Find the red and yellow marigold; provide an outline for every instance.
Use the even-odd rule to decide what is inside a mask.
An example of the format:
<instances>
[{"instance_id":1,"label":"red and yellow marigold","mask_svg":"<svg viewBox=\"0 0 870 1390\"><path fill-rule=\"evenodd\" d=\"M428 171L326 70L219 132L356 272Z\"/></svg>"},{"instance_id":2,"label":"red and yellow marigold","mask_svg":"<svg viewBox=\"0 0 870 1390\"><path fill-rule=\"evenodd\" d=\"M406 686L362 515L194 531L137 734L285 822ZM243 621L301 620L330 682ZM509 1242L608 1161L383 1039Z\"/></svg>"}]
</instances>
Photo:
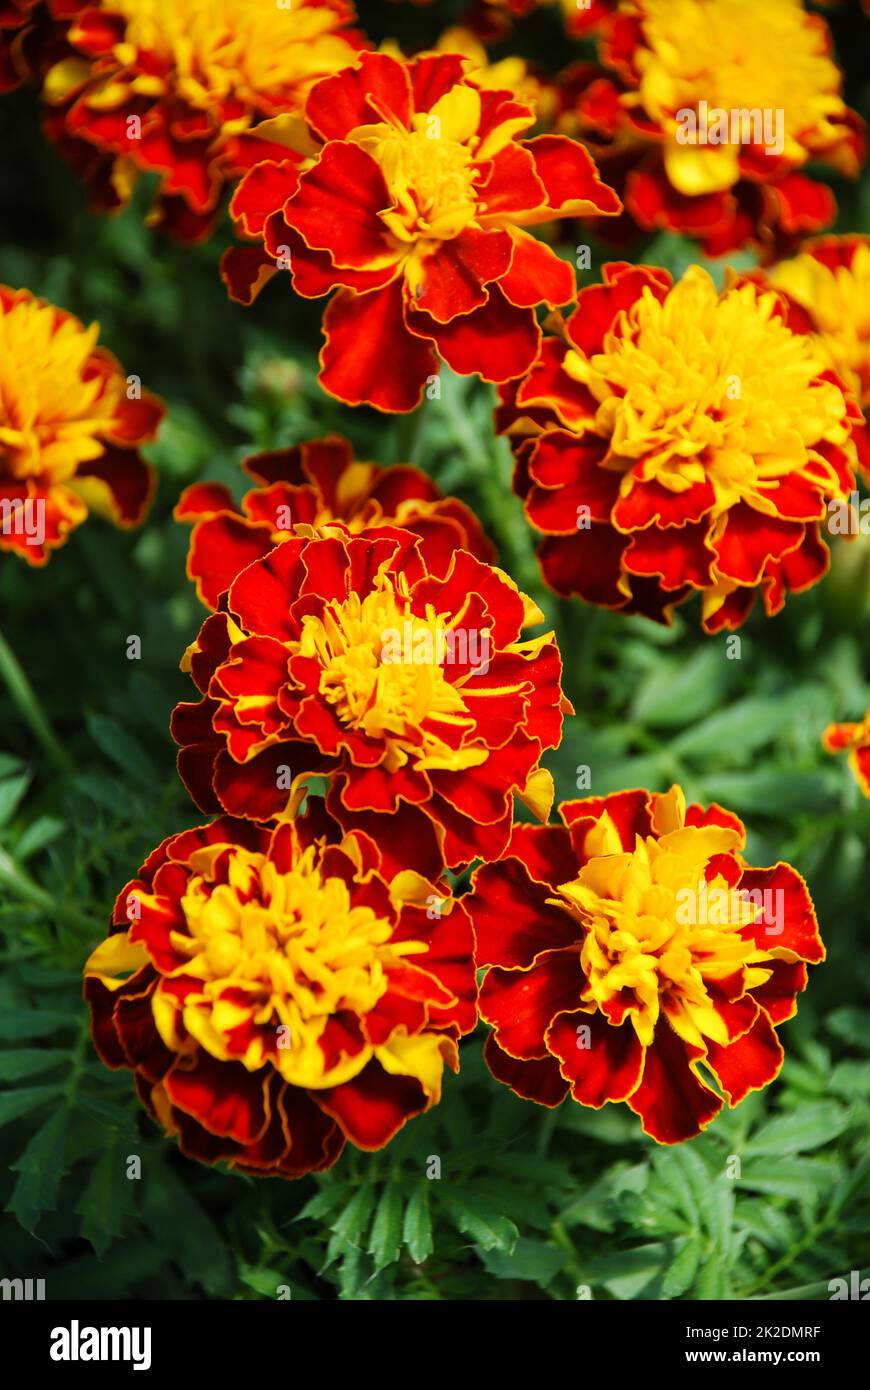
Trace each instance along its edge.
<instances>
[{"instance_id":1,"label":"red and yellow marigold","mask_svg":"<svg viewBox=\"0 0 870 1390\"><path fill-rule=\"evenodd\" d=\"M233 297L248 303L272 276L286 269L296 293L311 299L334 293L325 313L320 382L339 400L399 413L416 407L442 359L455 371L501 382L521 375L535 358L540 339L535 307L569 303L575 295L574 269L526 229L558 218L618 212L619 200L599 179L592 159L577 143L560 136L519 137L535 123L535 112L507 91L482 89L460 54L422 56L403 63L386 54L362 54L359 64L317 84L306 100L304 133L287 129L288 159L263 161L246 175L231 204L242 234L262 244L230 250L223 271Z\"/></svg>"},{"instance_id":2,"label":"red and yellow marigold","mask_svg":"<svg viewBox=\"0 0 870 1390\"><path fill-rule=\"evenodd\" d=\"M806 965L825 959L815 915L804 881L788 864L753 869L743 857L745 831L737 817L719 807L687 806L680 788L661 796L639 790L564 803L559 810L565 826L516 827L505 858L477 871L468 904L478 943L478 963L489 967L481 985L480 1012L493 1028L484 1052L493 1075L524 1097L555 1107L569 1094L581 1104L595 1108L623 1100L641 1119L644 1131L660 1143L675 1143L697 1136L724 1105L713 1081L731 1107L775 1078L784 1057L775 1027L795 1013L797 994L807 985Z\"/></svg>"},{"instance_id":3,"label":"red and yellow marigold","mask_svg":"<svg viewBox=\"0 0 870 1390\"><path fill-rule=\"evenodd\" d=\"M32 29L36 17L43 8L41 0L0 0L0 93L11 90L20 85L26 74L27 68L22 52L25 38Z\"/></svg>"},{"instance_id":4,"label":"red and yellow marigold","mask_svg":"<svg viewBox=\"0 0 870 1390\"><path fill-rule=\"evenodd\" d=\"M849 752L849 764L858 785L864 796L870 797L870 710L860 722L842 723L834 723L828 726L823 735L823 744L827 751L834 753Z\"/></svg>"},{"instance_id":5,"label":"red and yellow marigold","mask_svg":"<svg viewBox=\"0 0 870 1390\"><path fill-rule=\"evenodd\" d=\"M43 74L42 95L49 108L48 130L88 182L97 206L110 209L125 203L140 172L156 173L161 177L154 217L172 234L189 241L208 235L220 207L221 195L233 178L265 154L275 154L269 127L297 120L308 90L321 77L354 62L362 40L350 27L355 17L351 0L295 0L286 6L270 0L106 0L102 5L82 7L65 30L66 52ZM54 0L55 14L69 8Z\"/></svg>"},{"instance_id":6,"label":"red and yellow marigold","mask_svg":"<svg viewBox=\"0 0 870 1390\"><path fill-rule=\"evenodd\" d=\"M703 624L708 633L740 626L759 595L768 614L780 611L788 591L806 590L826 573L830 557L821 531L831 499L847 500L855 486L856 449L851 433L861 414L812 336L787 327L783 299L771 290L731 277L721 293L703 269L693 266L675 286L664 270L618 263L604 267L604 283L581 291L576 312L544 344L536 365L522 381L503 390L499 426L511 436L517 456L515 483L530 522L544 537L539 553L545 579L555 591L607 607L669 621L673 607L700 592Z\"/></svg>"},{"instance_id":7,"label":"red and yellow marigold","mask_svg":"<svg viewBox=\"0 0 870 1390\"><path fill-rule=\"evenodd\" d=\"M767 282L787 297L790 307L788 323L799 331L815 333L820 352L862 406L866 420L870 415L870 237L863 234L821 238L804 243L800 254L771 268ZM870 429L866 424L854 430L860 462L870 478Z\"/></svg>"},{"instance_id":8,"label":"red and yellow marigold","mask_svg":"<svg viewBox=\"0 0 870 1390\"><path fill-rule=\"evenodd\" d=\"M444 1062L458 1071L457 1039L477 1021L473 936L466 911L445 885L428 883L411 869L387 881L375 842L359 832L342 838L321 811L275 828L225 818L167 838L117 898L110 935L92 952L84 972L96 1049L108 1067L132 1069L141 1100L190 1157L260 1175L292 1178L333 1165L347 1140L364 1150L380 1149L411 1118L439 1102Z\"/></svg>"},{"instance_id":9,"label":"red and yellow marigold","mask_svg":"<svg viewBox=\"0 0 870 1390\"><path fill-rule=\"evenodd\" d=\"M227 487L212 483L197 483L185 490L174 511L178 520L193 523L187 570L203 603L213 609L241 570L295 533L309 535L335 521L342 521L350 534L366 533L383 525L406 529L423 540L427 565L433 574L445 575L456 550L464 549L490 563L495 553L473 513L459 499L445 498L426 474L408 465L385 468L355 460L350 444L341 437L332 436L287 449L250 456L243 467L258 485L246 494L237 508Z\"/></svg>"},{"instance_id":10,"label":"red and yellow marigold","mask_svg":"<svg viewBox=\"0 0 870 1390\"><path fill-rule=\"evenodd\" d=\"M424 542L407 531L383 529L377 537L353 536L336 524L332 534L310 539L292 536L246 568L232 584L222 610L208 618L184 661L203 698L197 703L180 704L172 716L181 776L199 807L263 821L294 808L308 778L327 778L329 811L345 830L362 829L376 840L390 873L411 862L428 877L481 858L497 858L508 842L515 794L545 821L552 802L552 778L539 764L543 751L559 744L563 712L570 709L560 690L561 662L553 633L523 639L522 629L543 616L503 572L458 549L445 576L429 570Z\"/></svg>"},{"instance_id":11,"label":"red and yellow marigold","mask_svg":"<svg viewBox=\"0 0 870 1390\"><path fill-rule=\"evenodd\" d=\"M623 0L601 29L600 64L582 64L565 74L562 126L587 141L624 198L628 217L641 229L666 228L699 238L708 255L719 255L751 242L771 260L833 220L837 205L829 189L803 172L808 164L822 162L848 177L855 177L867 153L862 121L842 100L842 75L832 55L830 33L822 17L808 13L800 0ZM706 132L691 125L707 115Z\"/></svg>"},{"instance_id":12,"label":"red and yellow marigold","mask_svg":"<svg viewBox=\"0 0 870 1390\"><path fill-rule=\"evenodd\" d=\"M140 524L154 488L151 471L140 455L139 446L153 438L164 410L156 398L140 390L137 378L126 378L117 360L98 344L99 325L85 326L71 314L33 296L29 291L0 288L0 549L12 550L32 564L41 566L92 510L125 528Z\"/></svg>"}]
</instances>

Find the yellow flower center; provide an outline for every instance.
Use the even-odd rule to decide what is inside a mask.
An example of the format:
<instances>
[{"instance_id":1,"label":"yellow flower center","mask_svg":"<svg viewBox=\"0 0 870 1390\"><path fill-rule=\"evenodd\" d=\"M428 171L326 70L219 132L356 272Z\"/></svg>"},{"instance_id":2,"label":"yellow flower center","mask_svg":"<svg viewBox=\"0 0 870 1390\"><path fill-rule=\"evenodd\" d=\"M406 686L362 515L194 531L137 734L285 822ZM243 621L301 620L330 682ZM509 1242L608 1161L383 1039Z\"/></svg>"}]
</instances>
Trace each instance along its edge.
<instances>
[{"instance_id":1,"label":"yellow flower center","mask_svg":"<svg viewBox=\"0 0 870 1390\"><path fill-rule=\"evenodd\" d=\"M870 246L862 244L856 249L851 266L837 266L833 271L810 254L800 255L775 267L770 273L771 284L785 292L809 313L818 334L818 347L833 368L865 405L870 399Z\"/></svg>"},{"instance_id":2,"label":"yellow flower center","mask_svg":"<svg viewBox=\"0 0 870 1390\"><path fill-rule=\"evenodd\" d=\"M829 118L843 111L839 71L799 0L678 0L643 0L641 10L646 47L638 53L641 104L653 117L672 129L675 111L698 108L699 102L727 111L758 110L783 113L786 158L801 160L806 156L802 142L808 133L835 134Z\"/></svg>"},{"instance_id":3,"label":"yellow flower center","mask_svg":"<svg viewBox=\"0 0 870 1390\"><path fill-rule=\"evenodd\" d=\"M457 85L437 102L429 112L413 115L411 129L385 122L359 127L347 137L367 151L379 165L393 201L381 214L397 258L401 260L412 294L422 285L421 261L443 242L454 238L474 221L478 213L474 161L484 156L478 132L481 118L481 93L473 86ZM487 157L513 134L507 123L486 144Z\"/></svg>"},{"instance_id":4,"label":"yellow flower center","mask_svg":"<svg viewBox=\"0 0 870 1390\"><path fill-rule=\"evenodd\" d=\"M80 463L100 457L105 450L101 438L116 414L124 383L118 375L86 374L86 368L97 344L99 325L86 329L72 317L58 324L56 310L50 305L24 298L5 310L0 303L0 473L17 479L38 478L46 485L64 482L74 475Z\"/></svg>"},{"instance_id":5,"label":"yellow flower center","mask_svg":"<svg viewBox=\"0 0 870 1390\"><path fill-rule=\"evenodd\" d=\"M236 848L231 852L227 882L213 885L213 860L226 849L220 845L196 853L190 863L199 871L189 882L181 903L188 934L173 933L173 945L189 957L182 972L202 981L202 990L184 1007L184 1026L211 1054L225 1059L238 1053L226 1046L233 1029L275 1027L277 1052L269 1055L286 1080L305 1086L332 1085L343 1070L355 1074L369 1054L366 1050L328 1066L318 1043L330 1018L344 1011L363 1016L372 1010L388 988L388 969L401 965L404 957L426 951L426 945L418 941L391 942L393 925L365 905L352 905L347 884L339 877L323 877L315 862L315 849L309 848L289 872L281 872L265 856ZM240 1059L251 1070L264 1064L264 1040L257 1036Z\"/></svg>"},{"instance_id":6,"label":"yellow flower center","mask_svg":"<svg viewBox=\"0 0 870 1390\"><path fill-rule=\"evenodd\" d=\"M277 0L144 0L114 0L110 8L124 15L128 21L123 43L116 46L115 56L124 67L134 65L139 51L154 54L172 65L172 84L178 95L197 108L211 107L218 100L233 96L248 106L259 107L262 98L278 97L298 85L353 62L353 53L339 33L343 20L332 7L295 0L282 4ZM142 74L131 83L133 92L148 96L161 96L167 87L163 79Z\"/></svg>"},{"instance_id":7,"label":"yellow flower center","mask_svg":"<svg viewBox=\"0 0 870 1390\"><path fill-rule=\"evenodd\" d=\"M758 488L786 475L803 474L832 496L841 490L833 470L811 446L823 439L848 447L849 435L842 392L832 383L815 380L827 366L810 338L792 333L774 315L778 298L746 284L718 294L708 273L693 266L661 304L649 290L614 322L600 352L589 358L571 350L564 361L567 374L586 385L598 404L589 426L611 442L604 466L624 472L622 490L627 493L636 481L655 481L676 494L708 478L714 486L717 511L723 511L742 500L771 515L775 505Z\"/></svg>"},{"instance_id":8,"label":"yellow flower center","mask_svg":"<svg viewBox=\"0 0 870 1390\"><path fill-rule=\"evenodd\" d=\"M762 904L737 890L730 890L720 875L707 882L704 870L711 855L736 848L736 833L716 827L681 827L656 838L638 838L633 853L622 851L616 831L606 816L592 834L601 837L602 854L592 856L575 881L558 889L571 906L584 931L581 961L587 982L582 995L583 1005L616 1014L614 1023L629 1017L640 1041L649 1046L662 1011L683 1039L700 1046L704 1037L724 1045L728 1040L727 1028L711 997L711 986L729 979L728 998L762 984L771 972L763 967L772 957L741 933L761 916ZM735 974L743 978L736 991L730 983Z\"/></svg>"},{"instance_id":9,"label":"yellow flower center","mask_svg":"<svg viewBox=\"0 0 870 1390\"><path fill-rule=\"evenodd\" d=\"M331 601L320 616L305 616L298 650L304 656L316 656L321 664L320 691L344 725L386 743L385 765L392 771L411 760L417 769L473 766L486 758L482 751L456 749L464 732L472 726L459 688L466 677L460 675L455 686L447 680L443 665L450 657L450 631L444 619L428 608L425 619L411 613L408 600L386 582L362 599L355 593L343 601Z\"/></svg>"}]
</instances>

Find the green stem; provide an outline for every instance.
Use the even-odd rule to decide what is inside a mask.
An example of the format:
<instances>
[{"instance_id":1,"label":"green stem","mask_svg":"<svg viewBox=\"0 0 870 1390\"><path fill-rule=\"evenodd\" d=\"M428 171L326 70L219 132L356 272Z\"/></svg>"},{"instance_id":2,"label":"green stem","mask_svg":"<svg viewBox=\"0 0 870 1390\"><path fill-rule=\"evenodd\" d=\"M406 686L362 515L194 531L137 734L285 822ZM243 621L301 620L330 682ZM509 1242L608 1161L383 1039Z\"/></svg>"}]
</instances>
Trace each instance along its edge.
<instances>
[{"instance_id":1,"label":"green stem","mask_svg":"<svg viewBox=\"0 0 870 1390\"><path fill-rule=\"evenodd\" d=\"M24 671L6 640L0 631L0 674L19 714L31 730L51 763L57 771L66 774L73 770L70 758L54 732Z\"/></svg>"}]
</instances>

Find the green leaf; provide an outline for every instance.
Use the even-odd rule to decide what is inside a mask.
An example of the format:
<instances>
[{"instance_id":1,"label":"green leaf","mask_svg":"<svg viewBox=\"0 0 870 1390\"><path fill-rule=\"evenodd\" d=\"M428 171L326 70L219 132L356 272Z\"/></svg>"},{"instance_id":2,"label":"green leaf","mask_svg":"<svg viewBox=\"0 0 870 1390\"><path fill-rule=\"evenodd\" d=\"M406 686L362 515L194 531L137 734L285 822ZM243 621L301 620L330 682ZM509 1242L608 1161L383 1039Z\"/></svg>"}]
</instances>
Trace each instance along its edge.
<instances>
[{"instance_id":1,"label":"green leaf","mask_svg":"<svg viewBox=\"0 0 870 1390\"><path fill-rule=\"evenodd\" d=\"M15 857L21 864L54 842L66 830L66 823L58 818L46 815L38 818L25 829L15 845Z\"/></svg>"},{"instance_id":2,"label":"green leaf","mask_svg":"<svg viewBox=\"0 0 870 1390\"><path fill-rule=\"evenodd\" d=\"M799 1110L774 1117L754 1133L743 1150L745 1156L771 1155L784 1156L816 1149L836 1138L849 1126L850 1112L833 1100L802 1106Z\"/></svg>"},{"instance_id":3,"label":"green leaf","mask_svg":"<svg viewBox=\"0 0 870 1390\"><path fill-rule=\"evenodd\" d=\"M694 1235L689 1237L666 1272L662 1284L662 1298L669 1300L679 1298L692 1284L702 1257L703 1247L700 1236Z\"/></svg>"},{"instance_id":4,"label":"green leaf","mask_svg":"<svg viewBox=\"0 0 870 1390\"><path fill-rule=\"evenodd\" d=\"M565 1252L551 1244L520 1237L511 1253L498 1250L484 1250L481 1256L485 1269L496 1278L526 1281L545 1288L564 1266L567 1258Z\"/></svg>"},{"instance_id":5,"label":"green leaf","mask_svg":"<svg viewBox=\"0 0 870 1390\"><path fill-rule=\"evenodd\" d=\"M33 1231L43 1212L55 1210L60 1182L65 1170L64 1154L66 1130L70 1111L64 1106L56 1110L35 1133L22 1154L11 1167L19 1176L6 1209L14 1214L25 1230Z\"/></svg>"},{"instance_id":6,"label":"green leaf","mask_svg":"<svg viewBox=\"0 0 870 1390\"><path fill-rule=\"evenodd\" d=\"M377 1269L384 1268L398 1259L401 1243L403 1202L400 1190L395 1183L388 1182L379 1201L372 1225L368 1249L374 1260Z\"/></svg>"},{"instance_id":7,"label":"green leaf","mask_svg":"<svg viewBox=\"0 0 870 1390\"><path fill-rule=\"evenodd\" d=\"M135 737L112 718L101 714L89 713L86 721L89 732L95 744L134 782L154 783L157 776L153 762Z\"/></svg>"},{"instance_id":8,"label":"green leaf","mask_svg":"<svg viewBox=\"0 0 870 1390\"><path fill-rule=\"evenodd\" d=\"M289 1285L289 1280L279 1272L262 1266L252 1266L242 1263L239 1269L239 1275L242 1283L262 1296L277 1299L278 1290L281 1285Z\"/></svg>"},{"instance_id":9,"label":"green leaf","mask_svg":"<svg viewBox=\"0 0 870 1390\"><path fill-rule=\"evenodd\" d=\"M62 1094L62 1087L57 1084L18 1089L0 1094L0 1125L4 1125L55 1099Z\"/></svg>"},{"instance_id":10,"label":"green leaf","mask_svg":"<svg viewBox=\"0 0 870 1390\"><path fill-rule=\"evenodd\" d=\"M700 717L714 707L724 692L729 677L728 664L721 649L713 644L699 648L690 658L679 663L671 661L657 663L642 684L635 699L632 714L634 719L642 723L664 727L684 727L689 720Z\"/></svg>"},{"instance_id":11,"label":"green leaf","mask_svg":"<svg viewBox=\"0 0 870 1390\"><path fill-rule=\"evenodd\" d=\"M412 1194L405 1212L403 1227L403 1240L408 1249L414 1263L422 1264L434 1250L428 1188L421 1183Z\"/></svg>"},{"instance_id":12,"label":"green leaf","mask_svg":"<svg viewBox=\"0 0 870 1390\"><path fill-rule=\"evenodd\" d=\"M870 1052L870 1015L861 1009L846 1006L835 1010L826 1018L826 1026L834 1035L851 1046Z\"/></svg>"},{"instance_id":13,"label":"green leaf","mask_svg":"<svg viewBox=\"0 0 870 1390\"><path fill-rule=\"evenodd\" d=\"M334 1223L327 1253L329 1262L341 1255L360 1248L363 1236L368 1227L375 1199L374 1189L370 1183L365 1183L352 1197Z\"/></svg>"},{"instance_id":14,"label":"green leaf","mask_svg":"<svg viewBox=\"0 0 870 1390\"><path fill-rule=\"evenodd\" d=\"M59 1065L69 1063L69 1053L62 1049L22 1049L24 1050L0 1052L0 1081L13 1081L47 1071Z\"/></svg>"},{"instance_id":15,"label":"green leaf","mask_svg":"<svg viewBox=\"0 0 870 1390\"><path fill-rule=\"evenodd\" d=\"M6 825L12 817L26 792L31 780L28 772L19 775L10 777L0 782L0 828Z\"/></svg>"},{"instance_id":16,"label":"green leaf","mask_svg":"<svg viewBox=\"0 0 870 1390\"><path fill-rule=\"evenodd\" d=\"M677 756L696 755L708 758L711 751L728 750L736 746L743 751L754 751L780 734L788 718L786 707L788 702L781 697L748 696L714 713L677 736L669 746Z\"/></svg>"},{"instance_id":17,"label":"green leaf","mask_svg":"<svg viewBox=\"0 0 870 1390\"><path fill-rule=\"evenodd\" d=\"M127 1178L126 1156L123 1152L120 1135L115 1131L92 1169L87 1185L76 1209L82 1217L81 1235L91 1243L98 1255L104 1255L114 1240L122 1233L125 1217L129 1209L132 1180Z\"/></svg>"},{"instance_id":18,"label":"green leaf","mask_svg":"<svg viewBox=\"0 0 870 1390\"><path fill-rule=\"evenodd\" d=\"M43 1010L10 1009L0 1012L0 1039L7 1040L34 1039L69 1030L80 1023L80 1015L70 1012Z\"/></svg>"},{"instance_id":19,"label":"green leaf","mask_svg":"<svg viewBox=\"0 0 870 1390\"><path fill-rule=\"evenodd\" d=\"M461 1233L469 1235L483 1250L499 1249L508 1253L513 1249L518 1237L518 1232L514 1223L504 1216L500 1210L483 1199L472 1189L454 1189L439 1191L439 1201Z\"/></svg>"},{"instance_id":20,"label":"green leaf","mask_svg":"<svg viewBox=\"0 0 870 1390\"><path fill-rule=\"evenodd\" d=\"M169 1258L176 1262L185 1280L198 1285L214 1297L226 1296L232 1288L231 1269L227 1251L222 1237L206 1212L167 1164L161 1164L151 1171L143 1184L143 1208L150 1231L163 1245Z\"/></svg>"},{"instance_id":21,"label":"green leaf","mask_svg":"<svg viewBox=\"0 0 870 1390\"><path fill-rule=\"evenodd\" d=\"M831 810L835 803L835 797L829 788L829 781L823 774L766 768L740 773L718 773L705 776L703 783L706 795L737 812L757 815L761 807L766 815L790 815L797 806L805 813Z\"/></svg>"}]
</instances>

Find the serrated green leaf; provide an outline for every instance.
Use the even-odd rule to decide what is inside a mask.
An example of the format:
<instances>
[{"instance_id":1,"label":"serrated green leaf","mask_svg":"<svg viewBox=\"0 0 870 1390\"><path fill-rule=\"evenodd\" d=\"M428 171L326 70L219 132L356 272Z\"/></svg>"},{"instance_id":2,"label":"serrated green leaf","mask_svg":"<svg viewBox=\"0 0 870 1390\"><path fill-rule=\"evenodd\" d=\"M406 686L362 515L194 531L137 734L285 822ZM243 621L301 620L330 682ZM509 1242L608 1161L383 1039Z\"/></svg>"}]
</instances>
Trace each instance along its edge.
<instances>
[{"instance_id":1,"label":"serrated green leaf","mask_svg":"<svg viewBox=\"0 0 870 1390\"><path fill-rule=\"evenodd\" d=\"M176 1262L185 1281L201 1286L208 1293L216 1297L230 1293L232 1283L230 1263L223 1238L203 1208L167 1164L161 1164L151 1171L144 1180L142 1198L144 1214L151 1232L163 1245L169 1258Z\"/></svg>"},{"instance_id":2,"label":"serrated green leaf","mask_svg":"<svg viewBox=\"0 0 870 1390\"><path fill-rule=\"evenodd\" d=\"M679 663L671 661L657 663L638 691L633 708L633 718L642 723L660 727L684 727L687 721L701 716L713 708L723 693L728 681L728 665L719 649L712 646L704 646L688 659Z\"/></svg>"},{"instance_id":3,"label":"serrated green leaf","mask_svg":"<svg viewBox=\"0 0 870 1390\"><path fill-rule=\"evenodd\" d=\"M500 1210L489 1203L473 1190L452 1189L438 1191L439 1204L444 1208L460 1232L469 1236L485 1250L497 1249L508 1252L513 1249L518 1237L517 1227Z\"/></svg>"},{"instance_id":4,"label":"serrated green leaf","mask_svg":"<svg viewBox=\"0 0 870 1390\"><path fill-rule=\"evenodd\" d=\"M112 1243L122 1232L125 1218L130 1206L130 1190L133 1180L128 1179L126 1158L121 1141L121 1136L114 1133L92 1168L88 1182L76 1209L82 1217L81 1235L91 1243L98 1255L104 1255Z\"/></svg>"},{"instance_id":5,"label":"serrated green leaf","mask_svg":"<svg viewBox=\"0 0 870 1390\"><path fill-rule=\"evenodd\" d=\"M0 1013L0 1040L28 1040L47 1036L69 1030L80 1023L80 1015L71 1012L44 1010L8 1009Z\"/></svg>"},{"instance_id":6,"label":"serrated green leaf","mask_svg":"<svg viewBox=\"0 0 870 1390\"><path fill-rule=\"evenodd\" d=\"M381 1270L398 1259L401 1242L403 1207L402 1195L396 1184L388 1182L381 1196L372 1224L368 1248L369 1252L374 1258L376 1268Z\"/></svg>"},{"instance_id":7,"label":"serrated green leaf","mask_svg":"<svg viewBox=\"0 0 870 1390\"><path fill-rule=\"evenodd\" d=\"M351 1198L333 1224L327 1254L330 1261L336 1259L338 1255L361 1249L362 1240L369 1223L375 1200L375 1191L370 1183L365 1183Z\"/></svg>"},{"instance_id":8,"label":"serrated green leaf","mask_svg":"<svg viewBox=\"0 0 870 1390\"><path fill-rule=\"evenodd\" d=\"M669 1300L679 1298L693 1283L703 1252L703 1245L699 1235L689 1237L665 1273L662 1284L662 1298Z\"/></svg>"},{"instance_id":9,"label":"serrated green leaf","mask_svg":"<svg viewBox=\"0 0 870 1390\"><path fill-rule=\"evenodd\" d=\"M545 1242L519 1237L513 1250L509 1253L499 1250L484 1250L481 1256L484 1266L490 1274L499 1279L512 1279L533 1283L542 1288L546 1287L565 1265L567 1256L563 1250Z\"/></svg>"},{"instance_id":10,"label":"serrated green leaf","mask_svg":"<svg viewBox=\"0 0 870 1390\"><path fill-rule=\"evenodd\" d=\"M33 1232L43 1212L55 1210L60 1182L65 1170L64 1154L66 1130L70 1114L66 1107L59 1107L31 1138L23 1153L11 1167L19 1175L6 1209L14 1214L24 1229Z\"/></svg>"},{"instance_id":11,"label":"serrated green leaf","mask_svg":"<svg viewBox=\"0 0 870 1390\"><path fill-rule=\"evenodd\" d=\"M743 1150L745 1156L773 1155L784 1156L814 1150L836 1138L848 1127L850 1116L847 1109L832 1100L804 1106L798 1110L775 1117L753 1133Z\"/></svg>"},{"instance_id":12,"label":"serrated green leaf","mask_svg":"<svg viewBox=\"0 0 870 1390\"><path fill-rule=\"evenodd\" d=\"M418 1264L423 1263L433 1252L433 1238L428 1188L421 1183L412 1194L406 1208L403 1225L403 1240L408 1249L413 1261Z\"/></svg>"}]
</instances>

